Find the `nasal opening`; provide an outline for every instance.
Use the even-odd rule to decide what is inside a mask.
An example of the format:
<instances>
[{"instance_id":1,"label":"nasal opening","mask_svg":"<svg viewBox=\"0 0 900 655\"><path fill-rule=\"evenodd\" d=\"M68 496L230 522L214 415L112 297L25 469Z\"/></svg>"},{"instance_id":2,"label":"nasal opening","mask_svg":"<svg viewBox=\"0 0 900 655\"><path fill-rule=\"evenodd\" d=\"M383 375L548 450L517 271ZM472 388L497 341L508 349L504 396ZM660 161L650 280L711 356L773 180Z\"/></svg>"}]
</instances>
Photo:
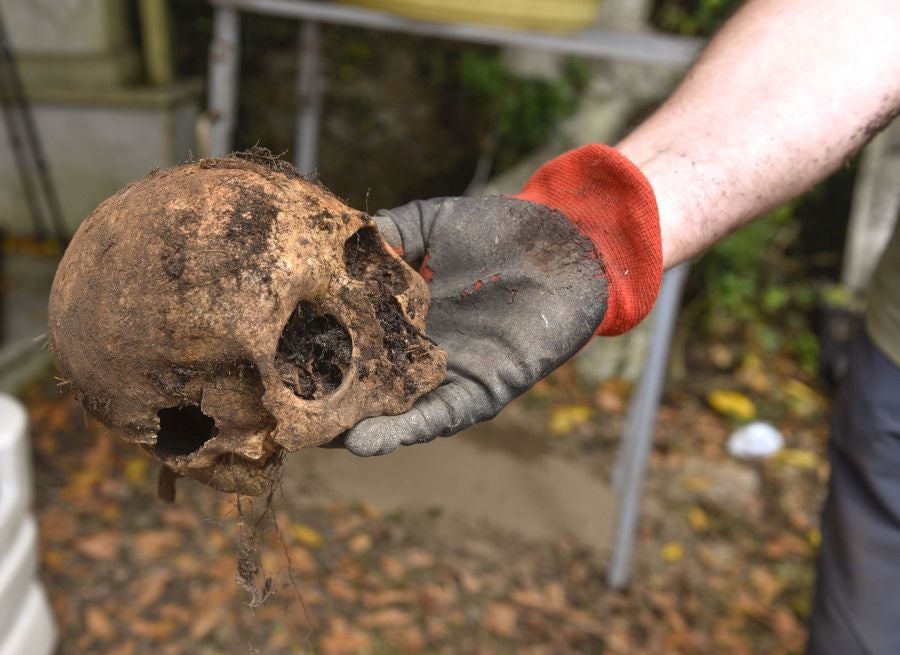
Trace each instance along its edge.
<instances>
[{"instance_id":1,"label":"nasal opening","mask_svg":"<svg viewBox=\"0 0 900 655\"><path fill-rule=\"evenodd\" d=\"M174 456L190 454L198 450L218 432L213 418L206 415L202 412L199 406L192 404L160 409L158 415L160 427L157 433L157 441L155 449L158 454Z\"/></svg>"}]
</instances>

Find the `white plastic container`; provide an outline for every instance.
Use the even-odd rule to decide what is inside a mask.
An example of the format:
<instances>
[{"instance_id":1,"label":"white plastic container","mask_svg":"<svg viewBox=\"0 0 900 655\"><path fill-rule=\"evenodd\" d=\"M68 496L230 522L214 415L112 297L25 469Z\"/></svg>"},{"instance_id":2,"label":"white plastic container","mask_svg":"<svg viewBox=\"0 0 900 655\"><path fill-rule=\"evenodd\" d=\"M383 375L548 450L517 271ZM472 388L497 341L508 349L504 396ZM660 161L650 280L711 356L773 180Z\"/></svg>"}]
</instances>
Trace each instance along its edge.
<instances>
[{"instance_id":1,"label":"white plastic container","mask_svg":"<svg viewBox=\"0 0 900 655\"><path fill-rule=\"evenodd\" d=\"M36 523L29 511L32 495L31 465L27 440L27 414L16 398L0 393L0 655L50 655L55 647L57 638L55 625L45 593L37 577L38 556Z\"/></svg>"}]
</instances>

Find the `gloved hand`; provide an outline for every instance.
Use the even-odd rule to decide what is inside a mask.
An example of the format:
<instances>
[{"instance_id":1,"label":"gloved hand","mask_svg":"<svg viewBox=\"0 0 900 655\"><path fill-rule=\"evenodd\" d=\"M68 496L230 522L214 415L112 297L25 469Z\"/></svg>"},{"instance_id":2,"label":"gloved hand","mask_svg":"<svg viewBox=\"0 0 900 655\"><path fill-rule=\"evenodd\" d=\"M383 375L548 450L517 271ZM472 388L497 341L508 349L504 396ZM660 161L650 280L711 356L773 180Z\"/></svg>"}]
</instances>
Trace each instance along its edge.
<instances>
[{"instance_id":1,"label":"gloved hand","mask_svg":"<svg viewBox=\"0 0 900 655\"><path fill-rule=\"evenodd\" d=\"M637 324L651 309L661 283L662 267L659 222L654 195L645 177L623 156L607 146L591 145L574 150L542 166L516 197L447 198L416 202L375 215L383 236L430 282L431 307L426 320L428 333L448 354L448 373L442 385L417 401L411 410L401 415L364 419L344 436L344 447L358 455L385 454L401 446L429 441L438 436L448 436L497 414L504 406L577 352L595 334L620 334Z\"/></svg>"}]
</instances>

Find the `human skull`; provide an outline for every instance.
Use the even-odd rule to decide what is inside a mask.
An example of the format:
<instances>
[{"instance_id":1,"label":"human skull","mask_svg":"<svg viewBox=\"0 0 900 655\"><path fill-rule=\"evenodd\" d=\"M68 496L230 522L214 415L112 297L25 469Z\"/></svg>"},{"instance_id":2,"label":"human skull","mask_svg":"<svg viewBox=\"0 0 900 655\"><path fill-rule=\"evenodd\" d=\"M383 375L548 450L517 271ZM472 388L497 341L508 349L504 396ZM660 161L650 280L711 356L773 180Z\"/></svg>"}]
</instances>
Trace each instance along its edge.
<instances>
[{"instance_id":1,"label":"human skull","mask_svg":"<svg viewBox=\"0 0 900 655\"><path fill-rule=\"evenodd\" d=\"M344 205L320 185L299 175L293 168L260 149L223 159L207 159L154 173L125 187L98 207L78 229L56 273L49 304L49 340L62 378L70 382L88 412L155 456L176 475L188 475L221 490L258 495L270 487L273 468L284 452L328 443L365 417L405 412L418 397L440 384L446 372L445 355L424 333L429 298L426 283L387 246L370 217Z\"/></svg>"}]
</instances>

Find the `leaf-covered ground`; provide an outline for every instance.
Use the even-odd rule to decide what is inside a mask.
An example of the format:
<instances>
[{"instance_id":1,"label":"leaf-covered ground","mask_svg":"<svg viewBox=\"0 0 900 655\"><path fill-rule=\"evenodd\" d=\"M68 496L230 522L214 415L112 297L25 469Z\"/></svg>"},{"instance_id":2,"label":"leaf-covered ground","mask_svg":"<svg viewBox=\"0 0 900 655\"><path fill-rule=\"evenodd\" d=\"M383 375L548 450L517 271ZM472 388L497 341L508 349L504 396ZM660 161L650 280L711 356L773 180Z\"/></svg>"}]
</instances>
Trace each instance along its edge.
<instances>
[{"instance_id":1,"label":"leaf-covered ground","mask_svg":"<svg viewBox=\"0 0 900 655\"><path fill-rule=\"evenodd\" d=\"M432 529L438 515L419 510L386 514L364 503L328 500L302 504L276 493L272 505L217 493L192 483L181 483L176 504L164 505L155 498L155 465L144 454L85 422L71 395L44 383L25 395L32 422L43 575L61 632L60 655L99 653L106 655L257 653L388 654L392 653L489 654L770 654L802 652L812 587L818 512L828 468L824 459L827 404L786 361L761 362L752 358L679 381L668 392L650 465L633 579L629 592L610 591L604 582L606 558L566 534L551 542L538 542L460 520L450 535ZM600 475L609 476L629 386L615 381L587 389L566 366L506 411L525 413L558 455L589 460ZM730 459L723 448L730 429L758 414L784 431L789 449L765 463L749 464Z\"/></svg>"}]
</instances>

